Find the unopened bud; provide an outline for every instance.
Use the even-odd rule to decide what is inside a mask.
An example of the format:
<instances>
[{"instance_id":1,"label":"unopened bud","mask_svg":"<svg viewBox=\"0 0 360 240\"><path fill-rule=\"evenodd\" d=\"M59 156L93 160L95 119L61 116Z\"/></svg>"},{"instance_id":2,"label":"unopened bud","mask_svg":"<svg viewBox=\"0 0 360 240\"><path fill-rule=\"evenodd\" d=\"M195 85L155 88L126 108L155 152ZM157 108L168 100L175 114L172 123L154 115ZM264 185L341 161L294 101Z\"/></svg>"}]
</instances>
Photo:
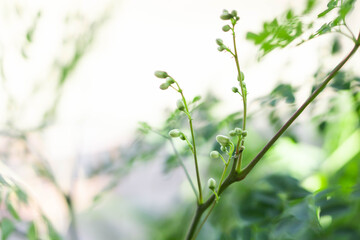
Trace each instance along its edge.
<instances>
[{"instance_id":1,"label":"unopened bud","mask_svg":"<svg viewBox=\"0 0 360 240\"><path fill-rule=\"evenodd\" d=\"M210 156L212 159L216 159L220 157L220 153L217 151L212 151L211 153L210 151Z\"/></svg>"},{"instance_id":2,"label":"unopened bud","mask_svg":"<svg viewBox=\"0 0 360 240\"><path fill-rule=\"evenodd\" d=\"M172 138L176 138L180 136L181 135L181 131L177 129L172 129L169 133L169 134Z\"/></svg>"},{"instance_id":3,"label":"unopened bud","mask_svg":"<svg viewBox=\"0 0 360 240\"><path fill-rule=\"evenodd\" d=\"M156 71L155 74L156 77L161 78L167 78L168 76L167 72L163 71Z\"/></svg>"},{"instance_id":4,"label":"unopened bud","mask_svg":"<svg viewBox=\"0 0 360 240\"><path fill-rule=\"evenodd\" d=\"M225 146L225 147L229 145L230 143L230 139L226 136L222 135L218 135L216 136L216 140L221 146Z\"/></svg>"},{"instance_id":5,"label":"unopened bud","mask_svg":"<svg viewBox=\"0 0 360 240\"><path fill-rule=\"evenodd\" d=\"M214 191L216 187L216 183L215 179L211 178L208 180L208 188Z\"/></svg>"},{"instance_id":6,"label":"unopened bud","mask_svg":"<svg viewBox=\"0 0 360 240\"><path fill-rule=\"evenodd\" d=\"M237 135L235 131L236 130L231 130L229 133L230 136L233 137Z\"/></svg>"},{"instance_id":7,"label":"unopened bud","mask_svg":"<svg viewBox=\"0 0 360 240\"><path fill-rule=\"evenodd\" d=\"M184 111L185 109L185 107L183 101L179 99L176 104L177 104L177 108L181 111Z\"/></svg>"},{"instance_id":8,"label":"unopened bud","mask_svg":"<svg viewBox=\"0 0 360 240\"><path fill-rule=\"evenodd\" d=\"M160 86L160 89L163 90L169 89L167 88L170 86L166 81L164 84L163 82Z\"/></svg>"},{"instance_id":9,"label":"unopened bud","mask_svg":"<svg viewBox=\"0 0 360 240\"><path fill-rule=\"evenodd\" d=\"M232 91L235 93L239 92L238 91L238 88L234 87L232 87Z\"/></svg>"}]
</instances>

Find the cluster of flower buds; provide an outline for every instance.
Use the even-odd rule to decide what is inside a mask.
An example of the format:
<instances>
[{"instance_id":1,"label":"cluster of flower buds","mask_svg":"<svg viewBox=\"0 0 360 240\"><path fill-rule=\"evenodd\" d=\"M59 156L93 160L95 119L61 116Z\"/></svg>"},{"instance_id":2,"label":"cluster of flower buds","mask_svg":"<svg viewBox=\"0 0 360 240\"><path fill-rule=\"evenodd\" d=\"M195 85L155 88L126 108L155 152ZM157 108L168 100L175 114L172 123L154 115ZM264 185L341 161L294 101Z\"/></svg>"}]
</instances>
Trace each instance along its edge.
<instances>
[{"instance_id":1,"label":"cluster of flower buds","mask_svg":"<svg viewBox=\"0 0 360 240\"><path fill-rule=\"evenodd\" d=\"M175 82L173 78L170 77L167 73L168 72L162 71L156 71L155 74L155 76L161 79L165 79L166 81L160 85L160 89L164 90L168 89L169 86Z\"/></svg>"},{"instance_id":2,"label":"cluster of flower buds","mask_svg":"<svg viewBox=\"0 0 360 240\"><path fill-rule=\"evenodd\" d=\"M231 20L232 25L235 25L238 20L240 20L240 17L238 15L236 10L232 10L230 13L229 11L224 9L223 12L220 17L223 20ZM223 28L223 29L225 32L224 28L226 29L228 29L224 27L229 25L225 25ZM229 28L227 31L231 29L230 25Z\"/></svg>"},{"instance_id":3,"label":"cluster of flower buds","mask_svg":"<svg viewBox=\"0 0 360 240\"><path fill-rule=\"evenodd\" d=\"M219 47L218 46L218 51L222 52L224 50L228 49L224 44L222 39L216 39L216 42Z\"/></svg>"},{"instance_id":4,"label":"cluster of flower buds","mask_svg":"<svg viewBox=\"0 0 360 240\"><path fill-rule=\"evenodd\" d=\"M247 136L247 131L245 130L240 129L242 128L235 128L235 129L230 131L229 134L232 137L238 136L243 138Z\"/></svg>"}]
</instances>

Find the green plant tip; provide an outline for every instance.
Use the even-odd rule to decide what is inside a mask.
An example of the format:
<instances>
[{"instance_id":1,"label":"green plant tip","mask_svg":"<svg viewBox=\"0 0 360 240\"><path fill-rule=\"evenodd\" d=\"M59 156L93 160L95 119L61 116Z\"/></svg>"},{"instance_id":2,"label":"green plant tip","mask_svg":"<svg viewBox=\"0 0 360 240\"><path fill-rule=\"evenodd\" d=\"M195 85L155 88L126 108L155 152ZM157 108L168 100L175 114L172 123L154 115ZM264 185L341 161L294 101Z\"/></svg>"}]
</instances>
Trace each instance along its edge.
<instances>
[{"instance_id":1,"label":"green plant tip","mask_svg":"<svg viewBox=\"0 0 360 240\"><path fill-rule=\"evenodd\" d=\"M248 132L246 130L242 132L242 136L245 137L247 136Z\"/></svg>"},{"instance_id":2,"label":"green plant tip","mask_svg":"<svg viewBox=\"0 0 360 240\"><path fill-rule=\"evenodd\" d=\"M244 131L240 128L235 128L234 130L236 134L237 135L241 135L243 132Z\"/></svg>"},{"instance_id":3,"label":"green plant tip","mask_svg":"<svg viewBox=\"0 0 360 240\"><path fill-rule=\"evenodd\" d=\"M168 76L167 72L163 71L156 71L155 74L156 77L163 79L167 78L169 75Z\"/></svg>"},{"instance_id":4,"label":"green plant tip","mask_svg":"<svg viewBox=\"0 0 360 240\"><path fill-rule=\"evenodd\" d=\"M185 109L185 107L183 102L180 98L176 103L177 105L177 109L181 111L184 111Z\"/></svg>"},{"instance_id":5,"label":"green plant tip","mask_svg":"<svg viewBox=\"0 0 360 240\"><path fill-rule=\"evenodd\" d=\"M210 156L212 159L216 159L220 157L220 153L217 151L212 151L211 153L210 151Z\"/></svg>"},{"instance_id":6,"label":"green plant tip","mask_svg":"<svg viewBox=\"0 0 360 240\"><path fill-rule=\"evenodd\" d=\"M186 140L185 136L182 132L180 135L180 139L184 141Z\"/></svg>"},{"instance_id":7,"label":"green plant tip","mask_svg":"<svg viewBox=\"0 0 360 240\"><path fill-rule=\"evenodd\" d=\"M167 83L170 85L174 83L175 81L173 78L169 77L167 77L166 82Z\"/></svg>"},{"instance_id":8,"label":"green plant tip","mask_svg":"<svg viewBox=\"0 0 360 240\"><path fill-rule=\"evenodd\" d=\"M173 130L169 131L169 135L173 138L175 138L180 137L181 133L181 131L177 129L171 129Z\"/></svg>"},{"instance_id":9,"label":"green plant tip","mask_svg":"<svg viewBox=\"0 0 360 240\"><path fill-rule=\"evenodd\" d=\"M233 137L237 135L235 131L236 130L231 130L229 133L230 136Z\"/></svg>"},{"instance_id":10,"label":"green plant tip","mask_svg":"<svg viewBox=\"0 0 360 240\"><path fill-rule=\"evenodd\" d=\"M214 191L216 187L216 180L212 178L211 177L208 181L208 188Z\"/></svg>"},{"instance_id":11,"label":"green plant tip","mask_svg":"<svg viewBox=\"0 0 360 240\"><path fill-rule=\"evenodd\" d=\"M225 32L227 32L232 28L228 25L226 25L222 27L222 30Z\"/></svg>"},{"instance_id":12,"label":"green plant tip","mask_svg":"<svg viewBox=\"0 0 360 240\"><path fill-rule=\"evenodd\" d=\"M216 39L216 43L220 46L223 46L223 40L221 39Z\"/></svg>"},{"instance_id":13,"label":"green plant tip","mask_svg":"<svg viewBox=\"0 0 360 240\"><path fill-rule=\"evenodd\" d=\"M239 88L233 87L232 86L232 91L235 93L239 92L238 89Z\"/></svg>"},{"instance_id":14,"label":"green plant tip","mask_svg":"<svg viewBox=\"0 0 360 240\"><path fill-rule=\"evenodd\" d=\"M238 76L238 81L241 81L239 80L244 81L245 79L245 77L243 72L241 70L240 73L240 80Z\"/></svg>"},{"instance_id":15,"label":"green plant tip","mask_svg":"<svg viewBox=\"0 0 360 240\"><path fill-rule=\"evenodd\" d=\"M160 85L160 89L163 90L169 89L167 88L171 85L166 82L164 83L163 83Z\"/></svg>"},{"instance_id":16,"label":"green plant tip","mask_svg":"<svg viewBox=\"0 0 360 240\"><path fill-rule=\"evenodd\" d=\"M236 10L232 10L231 13L231 14L233 17L237 17L237 11Z\"/></svg>"},{"instance_id":17,"label":"green plant tip","mask_svg":"<svg viewBox=\"0 0 360 240\"><path fill-rule=\"evenodd\" d=\"M216 140L220 145L225 147L229 145L230 144L230 140L229 137L222 135L217 135L216 138Z\"/></svg>"}]
</instances>

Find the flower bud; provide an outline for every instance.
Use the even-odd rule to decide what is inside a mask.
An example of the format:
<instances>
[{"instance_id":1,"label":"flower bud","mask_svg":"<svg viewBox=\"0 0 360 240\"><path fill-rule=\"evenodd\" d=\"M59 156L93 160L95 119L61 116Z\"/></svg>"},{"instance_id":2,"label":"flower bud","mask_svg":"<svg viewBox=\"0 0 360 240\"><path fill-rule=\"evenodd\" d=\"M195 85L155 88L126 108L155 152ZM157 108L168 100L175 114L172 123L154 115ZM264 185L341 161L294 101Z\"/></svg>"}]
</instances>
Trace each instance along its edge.
<instances>
[{"instance_id":1,"label":"flower bud","mask_svg":"<svg viewBox=\"0 0 360 240\"><path fill-rule=\"evenodd\" d=\"M155 76L159 78L163 78L163 79L168 77L168 76L167 72L163 71L156 71L155 74Z\"/></svg>"},{"instance_id":2,"label":"flower bud","mask_svg":"<svg viewBox=\"0 0 360 240\"><path fill-rule=\"evenodd\" d=\"M215 179L211 178L208 180L208 188L214 191L216 187L216 183Z\"/></svg>"},{"instance_id":3,"label":"flower bud","mask_svg":"<svg viewBox=\"0 0 360 240\"><path fill-rule=\"evenodd\" d=\"M245 146L240 146L239 150L242 151L246 150L245 149Z\"/></svg>"},{"instance_id":4,"label":"flower bud","mask_svg":"<svg viewBox=\"0 0 360 240\"><path fill-rule=\"evenodd\" d=\"M216 39L216 43L220 46L223 46L223 40L221 39Z\"/></svg>"},{"instance_id":5,"label":"flower bud","mask_svg":"<svg viewBox=\"0 0 360 240\"><path fill-rule=\"evenodd\" d=\"M170 85L174 83L175 82L173 78L169 77L166 79L166 83L168 83Z\"/></svg>"},{"instance_id":6,"label":"flower bud","mask_svg":"<svg viewBox=\"0 0 360 240\"><path fill-rule=\"evenodd\" d=\"M236 128L234 129L236 133L236 135L241 135L243 132L241 128Z\"/></svg>"},{"instance_id":7,"label":"flower bud","mask_svg":"<svg viewBox=\"0 0 360 240\"><path fill-rule=\"evenodd\" d=\"M245 79L244 73L241 71L240 70L241 81L244 81Z\"/></svg>"},{"instance_id":8,"label":"flower bud","mask_svg":"<svg viewBox=\"0 0 360 240\"><path fill-rule=\"evenodd\" d=\"M160 86L160 89L163 90L169 89L167 88L170 86L166 81L164 84L163 82Z\"/></svg>"},{"instance_id":9,"label":"flower bud","mask_svg":"<svg viewBox=\"0 0 360 240\"><path fill-rule=\"evenodd\" d=\"M226 152L226 147L222 146L220 147L222 148L220 148L222 152Z\"/></svg>"},{"instance_id":10,"label":"flower bud","mask_svg":"<svg viewBox=\"0 0 360 240\"><path fill-rule=\"evenodd\" d=\"M216 49L219 49L217 50L221 52L226 49L222 46L220 46Z\"/></svg>"},{"instance_id":11,"label":"flower bud","mask_svg":"<svg viewBox=\"0 0 360 240\"><path fill-rule=\"evenodd\" d=\"M232 87L232 91L235 93L239 92L238 91L238 88L234 87Z\"/></svg>"},{"instance_id":12,"label":"flower bud","mask_svg":"<svg viewBox=\"0 0 360 240\"><path fill-rule=\"evenodd\" d=\"M216 140L221 146L225 146L225 147L229 145L230 143L230 139L226 136L222 135L218 135L216 136Z\"/></svg>"},{"instance_id":13,"label":"flower bud","mask_svg":"<svg viewBox=\"0 0 360 240\"><path fill-rule=\"evenodd\" d=\"M242 136L245 137L246 137L248 132L246 130L242 132Z\"/></svg>"},{"instance_id":14,"label":"flower bud","mask_svg":"<svg viewBox=\"0 0 360 240\"><path fill-rule=\"evenodd\" d=\"M232 28L228 25L226 25L222 27L222 30L225 32L227 32Z\"/></svg>"},{"instance_id":15,"label":"flower bud","mask_svg":"<svg viewBox=\"0 0 360 240\"><path fill-rule=\"evenodd\" d=\"M217 151L212 151L211 153L210 151L210 156L212 159L216 159L220 157L220 153Z\"/></svg>"},{"instance_id":16,"label":"flower bud","mask_svg":"<svg viewBox=\"0 0 360 240\"><path fill-rule=\"evenodd\" d=\"M235 131L236 130L231 130L229 133L230 136L233 137L237 135Z\"/></svg>"},{"instance_id":17,"label":"flower bud","mask_svg":"<svg viewBox=\"0 0 360 240\"><path fill-rule=\"evenodd\" d=\"M183 111L185 110L185 107L183 101L179 99L176 103L177 105L178 110Z\"/></svg>"},{"instance_id":18,"label":"flower bud","mask_svg":"<svg viewBox=\"0 0 360 240\"><path fill-rule=\"evenodd\" d=\"M169 135L173 138L175 138L180 137L181 133L181 131L177 129L171 129L173 130L169 131Z\"/></svg>"},{"instance_id":19,"label":"flower bud","mask_svg":"<svg viewBox=\"0 0 360 240\"><path fill-rule=\"evenodd\" d=\"M182 132L180 135L180 139L184 141L186 140L185 137L185 136Z\"/></svg>"},{"instance_id":20,"label":"flower bud","mask_svg":"<svg viewBox=\"0 0 360 240\"><path fill-rule=\"evenodd\" d=\"M236 10L232 10L231 13L232 16L235 17L237 16L237 11Z\"/></svg>"}]
</instances>

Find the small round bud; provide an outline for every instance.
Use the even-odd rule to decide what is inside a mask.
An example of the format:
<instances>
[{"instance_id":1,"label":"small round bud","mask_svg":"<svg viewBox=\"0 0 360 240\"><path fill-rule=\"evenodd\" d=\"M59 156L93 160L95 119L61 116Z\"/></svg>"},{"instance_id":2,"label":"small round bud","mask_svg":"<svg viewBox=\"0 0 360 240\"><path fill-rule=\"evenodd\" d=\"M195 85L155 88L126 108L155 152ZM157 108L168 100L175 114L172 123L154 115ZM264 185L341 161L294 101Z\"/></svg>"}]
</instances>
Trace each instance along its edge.
<instances>
[{"instance_id":1,"label":"small round bud","mask_svg":"<svg viewBox=\"0 0 360 240\"><path fill-rule=\"evenodd\" d=\"M163 82L160 86L160 89L163 90L169 89L167 88L170 86L166 81L164 84Z\"/></svg>"},{"instance_id":2,"label":"small round bud","mask_svg":"<svg viewBox=\"0 0 360 240\"><path fill-rule=\"evenodd\" d=\"M220 46L224 45L223 44L223 40L221 39L216 39L216 43Z\"/></svg>"},{"instance_id":3,"label":"small round bud","mask_svg":"<svg viewBox=\"0 0 360 240\"><path fill-rule=\"evenodd\" d=\"M230 139L226 136L222 135L218 135L216 136L216 140L221 146L225 146L225 147L229 145L230 143Z\"/></svg>"},{"instance_id":4,"label":"small round bud","mask_svg":"<svg viewBox=\"0 0 360 240\"><path fill-rule=\"evenodd\" d=\"M236 134L237 135L241 135L243 131L242 130L241 128L236 128L234 129Z\"/></svg>"},{"instance_id":5,"label":"small round bud","mask_svg":"<svg viewBox=\"0 0 360 240\"><path fill-rule=\"evenodd\" d=\"M246 137L248 132L246 130L242 132L242 136L245 137Z\"/></svg>"},{"instance_id":6,"label":"small round bud","mask_svg":"<svg viewBox=\"0 0 360 240\"><path fill-rule=\"evenodd\" d=\"M217 151L212 151L211 153L210 151L210 156L212 159L216 159L220 157L220 153Z\"/></svg>"},{"instance_id":7,"label":"small round bud","mask_svg":"<svg viewBox=\"0 0 360 240\"><path fill-rule=\"evenodd\" d=\"M236 10L232 10L231 13L232 16L235 17L237 16L237 11Z\"/></svg>"},{"instance_id":8,"label":"small round bud","mask_svg":"<svg viewBox=\"0 0 360 240\"><path fill-rule=\"evenodd\" d=\"M222 30L225 32L227 32L232 28L228 25L226 25L222 27Z\"/></svg>"},{"instance_id":9,"label":"small round bud","mask_svg":"<svg viewBox=\"0 0 360 240\"><path fill-rule=\"evenodd\" d=\"M175 82L173 78L169 77L166 79L166 83L168 83L170 85L174 83Z\"/></svg>"},{"instance_id":10,"label":"small round bud","mask_svg":"<svg viewBox=\"0 0 360 240\"><path fill-rule=\"evenodd\" d=\"M177 129L171 129L173 130L169 131L169 135L173 138L175 138L180 137L181 133L181 131Z\"/></svg>"},{"instance_id":11,"label":"small round bud","mask_svg":"<svg viewBox=\"0 0 360 240\"><path fill-rule=\"evenodd\" d=\"M238 89L239 88L233 87L232 86L232 91L235 93L239 92Z\"/></svg>"},{"instance_id":12,"label":"small round bud","mask_svg":"<svg viewBox=\"0 0 360 240\"><path fill-rule=\"evenodd\" d=\"M220 46L216 49L219 49L217 50L221 52L225 50L226 49L222 46Z\"/></svg>"},{"instance_id":13,"label":"small round bud","mask_svg":"<svg viewBox=\"0 0 360 240\"><path fill-rule=\"evenodd\" d=\"M229 133L230 136L233 137L237 135L235 131L236 130L231 130Z\"/></svg>"},{"instance_id":14,"label":"small round bud","mask_svg":"<svg viewBox=\"0 0 360 240\"><path fill-rule=\"evenodd\" d=\"M239 150L242 151L246 150L245 149L245 146L240 146Z\"/></svg>"},{"instance_id":15,"label":"small round bud","mask_svg":"<svg viewBox=\"0 0 360 240\"><path fill-rule=\"evenodd\" d=\"M155 74L156 77L161 78L163 79L168 77L168 76L167 72L163 71L156 71Z\"/></svg>"},{"instance_id":16,"label":"small round bud","mask_svg":"<svg viewBox=\"0 0 360 240\"><path fill-rule=\"evenodd\" d=\"M208 188L214 191L216 187L216 183L215 179L211 178L208 180Z\"/></svg>"},{"instance_id":17,"label":"small round bud","mask_svg":"<svg viewBox=\"0 0 360 240\"><path fill-rule=\"evenodd\" d=\"M179 138L184 141L186 140L185 137L186 136L182 133L181 133Z\"/></svg>"},{"instance_id":18,"label":"small round bud","mask_svg":"<svg viewBox=\"0 0 360 240\"><path fill-rule=\"evenodd\" d=\"M240 72L241 80L242 81L246 80L245 79L244 73L242 71Z\"/></svg>"},{"instance_id":19,"label":"small round bud","mask_svg":"<svg viewBox=\"0 0 360 240\"><path fill-rule=\"evenodd\" d=\"M179 99L176 103L177 105L178 110L183 111L185 110L185 107L183 101Z\"/></svg>"},{"instance_id":20,"label":"small round bud","mask_svg":"<svg viewBox=\"0 0 360 240\"><path fill-rule=\"evenodd\" d=\"M235 17L236 21L239 21L241 19L239 18L241 17L237 16Z\"/></svg>"},{"instance_id":21,"label":"small round bud","mask_svg":"<svg viewBox=\"0 0 360 240\"><path fill-rule=\"evenodd\" d=\"M220 148L222 152L226 152L226 147L222 146L220 147L222 148Z\"/></svg>"}]
</instances>

